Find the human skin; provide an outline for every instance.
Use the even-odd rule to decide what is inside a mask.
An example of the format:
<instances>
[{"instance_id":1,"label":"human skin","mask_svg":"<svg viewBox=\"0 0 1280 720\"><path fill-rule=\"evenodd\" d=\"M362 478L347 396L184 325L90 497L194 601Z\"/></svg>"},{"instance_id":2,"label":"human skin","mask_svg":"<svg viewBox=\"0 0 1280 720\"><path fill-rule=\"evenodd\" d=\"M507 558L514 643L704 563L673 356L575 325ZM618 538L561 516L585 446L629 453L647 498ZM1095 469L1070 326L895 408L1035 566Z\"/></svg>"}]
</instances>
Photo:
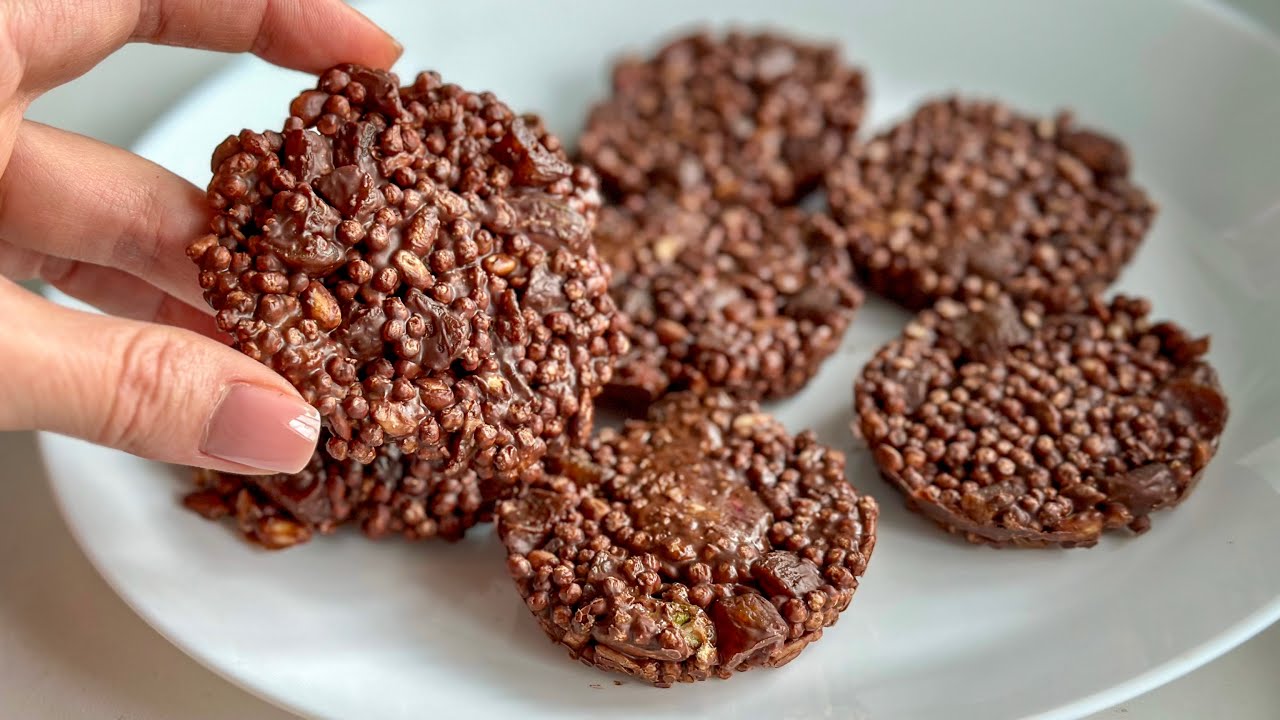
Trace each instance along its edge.
<instances>
[{"instance_id":1,"label":"human skin","mask_svg":"<svg viewBox=\"0 0 1280 720\"><path fill-rule=\"evenodd\" d=\"M0 0L0 297L0 430L40 429L71 435L151 459L241 473L296 472L304 467L316 446L320 417L281 376L220 343L210 310L203 300L184 246L207 229L208 213L202 191L169 171L119 148L24 119L25 110L39 94L79 76L126 43L138 42L252 53L278 65L314 73L341 61L388 68L402 50L390 36L339 0ZM59 307L20 287L16 281L39 279L106 312L100 316Z\"/></svg>"}]
</instances>

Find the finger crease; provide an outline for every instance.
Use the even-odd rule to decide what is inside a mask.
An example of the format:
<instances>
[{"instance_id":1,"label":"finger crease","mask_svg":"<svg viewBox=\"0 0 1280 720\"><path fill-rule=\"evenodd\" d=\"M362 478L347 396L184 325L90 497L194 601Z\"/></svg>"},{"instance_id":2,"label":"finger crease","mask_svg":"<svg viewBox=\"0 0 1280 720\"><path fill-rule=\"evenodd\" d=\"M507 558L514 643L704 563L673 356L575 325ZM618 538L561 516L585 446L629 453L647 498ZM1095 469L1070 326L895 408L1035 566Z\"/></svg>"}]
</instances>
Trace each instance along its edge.
<instances>
[{"instance_id":1,"label":"finger crease","mask_svg":"<svg viewBox=\"0 0 1280 720\"><path fill-rule=\"evenodd\" d=\"M11 98L18 93L25 70L23 57L17 50L13 37L13 32L7 16L1 16L0 21L0 98L7 99Z\"/></svg>"},{"instance_id":2,"label":"finger crease","mask_svg":"<svg viewBox=\"0 0 1280 720\"><path fill-rule=\"evenodd\" d=\"M256 32L250 52L254 55L261 57L265 55L274 41L273 33L268 32L268 26L273 15L274 0L269 0L259 5L261 14L256 23Z\"/></svg>"},{"instance_id":3,"label":"finger crease","mask_svg":"<svg viewBox=\"0 0 1280 720\"><path fill-rule=\"evenodd\" d=\"M165 218L163 209L153 193L147 192L136 202L122 202L122 207L136 206L139 210L132 215L116 240L113 256L119 260L119 266L135 276L145 279L154 276L162 263L161 254L166 245L164 241Z\"/></svg>"},{"instance_id":4,"label":"finger crease","mask_svg":"<svg viewBox=\"0 0 1280 720\"><path fill-rule=\"evenodd\" d=\"M167 337L150 335L139 329L123 337L118 345L119 369L115 387L96 437L101 443L131 451L141 446L140 440L146 436L147 424L153 419L148 411L157 406L164 396L163 389L165 382L170 379L167 369L175 351Z\"/></svg>"},{"instance_id":5,"label":"finger crease","mask_svg":"<svg viewBox=\"0 0 1280 720\"><path fill-rule=\"evenodd\" d=\"M139 4L138 15L133 36L136 39L148 42L153 42L164 35L171 21L172 10L169 9L169 4L163 0L143 0Z\"/></svg>"},{"instance_id":6,"label":"finger crease","mask_svg":"<svg viewBox=\"0 0 1280 720\"><path fill-rule=\"evenodd\" d=\"M0 3L0 69L0 90L6 98L17 91L25 74L25 54L21 51L16 30L17 21L11 11L15 5L11 3ZM22 4L18 3L16 12L21 12Z\"/></svg>"}]
</instances>

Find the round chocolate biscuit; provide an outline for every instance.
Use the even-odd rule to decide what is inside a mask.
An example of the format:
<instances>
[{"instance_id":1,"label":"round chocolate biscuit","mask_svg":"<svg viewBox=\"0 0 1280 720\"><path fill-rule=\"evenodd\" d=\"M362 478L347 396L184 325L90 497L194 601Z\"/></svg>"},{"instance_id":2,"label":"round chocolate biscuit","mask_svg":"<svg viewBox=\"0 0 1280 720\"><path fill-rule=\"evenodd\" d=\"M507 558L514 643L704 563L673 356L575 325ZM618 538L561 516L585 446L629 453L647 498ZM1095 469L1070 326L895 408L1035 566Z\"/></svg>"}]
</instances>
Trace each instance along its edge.
<instances>
[{"instance_id":1,"label":"round chocolate biscuit","mask_svg":"<svg viewBox=\"0 0 1280 720\"><path fill-rule=\"evenodd\" d=\"M1051 297L1058 292L1099 293L1109 285L1135 253L1153 219L1156 208L1143 191L1129 180L1129 155L1120 143L1099 133L1077 127L1068 113L1044 119L1021 115L997 103L948 98L925 103L911 117L868 142L827 174L828 200L835 217L847 226L855 267L868 288L912 309L926 308L939 298L991 297L1004 292L1018 299Z\"/></svg>"},{"instance_id":2,"label":"round chocolate biscuit","mask_svg":"<svg viewBox=\"0 0 1280 720\"><path fill-rule=\"evenodd\" d=\"M429 462L403 453L394 447L385 448L370 465L349 459L338 461L319 449L301 473L248 476L198 469L195 475L196 489L184 497L184 505L209 519L232 516L245 537L269 549L283 549L306 541L316 534L328 534L345 524L356 524L372 540L396 533L412 540L435 538L458 541L471 526L491 519L494 503L501 486L498 482L480 480L473 471L447 476L432 473Z\"/></svg>"},{"instance_id":3,"label":"round chocolate biscuit","mask_svg":"<svg viewBox=\"0 0 1280 720\"><path fill-rule=\"evenodd\" d=\"M579 143L582 158L599 172L607 190L620 195L656 190L692 201L792 203L818 185L822 175L851 145L863 116L866 92L861 72L845 65L836 46L803 44L779 35L732 32L718 37L704 32L676 39L650 59L625 58L614 67L611 96L592 110Z\"/></svg>"},{"instance_id":4,"label":"round chocolate biscuit","mask_svg":"<svg viewBox=\"0 0 1280 720\"><path fill-rule=\"evenodd\" d=\"M595 236L598 250L614 269L611 293L627 319L626 330L632 349L621 358L605 393L612 399L642 406L669 391L689 389L700 393L717 387L747 399L770 399L791 395L803 387L838 346L864 296L853 282L842 230L826 216L809 214L796 208L755 210L743 205L692 212L658 194L634 197L603 209Z\"/></svg>"},{"instance_id":5,"label":"round chocolate biscuit","mask_svg":"<svg viewBox=\"0 0 1280 720\"><path fill-rule=\"evenodd\" d=\"M878 507L872 498L860 495L846 482L844 455L819 443L808 430L794 437L754 404L719 393L705 396L674 394L653 406L648 420L628 422L622 431L604 430L590 446L560 459L562 475L547 475L498 505L496 526L509 552L508 566L521 594L545 631L584 663L662 686L788 663L848 606L875 546Z\"/></svg>"},{"instance_id":6,"label":"round chocolate biscuit","mask_svg":"<svg viewBox=\"0 0 1280 720\"><path fill-rule=\"evenodd\" d=\"M1229 411L1215 372L1204 360L1208 338L1193 338L1175 324L1149 321L1149 302L1119 295L1108 304L1096 298L1053 310L1033 301L1018 309L1008 298L941 301L908 324L902 337L885 345L866 366L855 386L856 431L865 439L883 476L906 495L908 505L971 542L1003 546L1092 546L1104 531L1125 528L1141 533L1150 527L1150 512L1175 505L1187 496L1216 451Z\"/></svg>"},{"instance_id":7,"label":"round chocolate biscuit","mask_svg":"<svg viewBox=\"0 0 1280 720\"><path fill-rule=\"evenodd\" d=\"M344 64L322 74L317 86L294 99L283 133L245 131L224 141L214 152L208 198L215 215L210 233L188 248L218 322L239 350L279 371L318 409L331 436L325 447L334 458L372 462L376 449L390 443L429 462L432 472L514 480L532 469L545 452L587 439L594 400L626 340L612 329L616 310L608 292L608 271L590 243L599 197L593 172L567 162L558 141L532 116L518 116L489 93L472 93L425 72L403 89L394 74Z\"/></svg>"}]
</instances>

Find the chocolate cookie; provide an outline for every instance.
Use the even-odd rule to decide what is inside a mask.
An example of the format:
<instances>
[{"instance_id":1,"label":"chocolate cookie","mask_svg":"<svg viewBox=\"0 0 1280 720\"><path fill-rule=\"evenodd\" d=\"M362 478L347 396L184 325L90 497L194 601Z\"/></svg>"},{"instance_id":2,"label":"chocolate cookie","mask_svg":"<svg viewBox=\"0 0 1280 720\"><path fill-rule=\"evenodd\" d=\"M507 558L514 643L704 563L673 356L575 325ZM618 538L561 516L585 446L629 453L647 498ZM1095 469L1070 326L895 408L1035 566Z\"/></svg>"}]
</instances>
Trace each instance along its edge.
<instances>
[{"instance_id":1,"label":"chocolate cookie","mask_svg":"<svg viewBox=\"0 0 1280 720\"><path fill-rule=\"evenodd\" d=\"M305 542L315 534L328 534L344 524L358 524L367 536L374 539L396 533L412 540L435 538L458 541L471 526L491 519L494 502L501 487L496 481L482 481L471 471L448 476L432 473L429 461L405 455L394 446L383 449L373 463L363 464L350 459L338 461L319 450L301 473L290 475L242 476L206 470L196 470L196 489L184 498L184 505L211 520L231 515L247 538L269 549L279 549Z\"/></svg>"},{"instance_id":2,"label":"chocolate cookie","mask_svg":"<svg viewBox=\"0 0 1280 720\"><path fill-rule=\"evenodd\" d=\"M834 215L848 227L854 264L869 288L912 309L924 309L940 298L993 297L1002 291L1018 298L1050 297L1061 292L1097 293L1108 286L1134 254L1153 219L1155 207L1142 190L1129 180L1129 157L1124 147L1112 138L1076 126L1068 113L1046 120L1021 115L999 104L950 98L925 103L911 117L868 142L827 176L828 199Z\"/></svg>"},{"instance_id":3,"label":"chocolate cookie","mask_svg":"<svg viewBox=\"0 0 1280 720\"><path fill-rule=\"evenodd\" d=\"M294 99L283 133L245 131L224 141L214 152L208 198L215 214L210 234L192 243L188 253L200 265L200 285L235 347L286 376L319 411L332 435L325 447L334 458L372 462L376 448L391 444L428 462L431 472L513 480L535 466L546 451L583 440L590 434L593 401L626 341L611 328L616 312L608 291L608 272L594 252L590 237L599 200L593 173L566 161L559 142L532 116L518 116L489 93L471 93L425 72L403 89L394 74L343 64L322 74L317 87Z\"/></svg>"},{"instance_id":4,"label":"chocolate cookie","mask_svg":"<svg viewBox=\"0 0 1280 720\"><path fill-rule=\"evenodd\" d=\"M865 90L861 72L844 65L836 46L803 44L778 35L732 32L722 36L700 33L674 40L650 59L623 58L612 71L613 96L592 109L579 144L583 159L599 172L607 189L619 195L657 191L699 202L704 200L785 203L794 202L819 183L822 173L850 146L864 114Z\"/></svg>"},{"instance_id":5,"label":"chocolate cookie","mask_svg":"<svg viewBox=\"0 0 1280 720\"><path fill-rule=\"evenodd\" d=\"M509 551L508 566L522 596L547 633L585 663L661 686L788 663L848 606L875 545L878 506L870 497L860 496L846 481L844 455L818 443L811 431L793 437L755 405L718 393L706 396L675 394L654 405L647 421L630 421L622 431L604 430L587 450L578 450L563 461L562 476L548 476L523 489L517 497L498 503L498 531Z\"/></svg>"},{"instance_id":6,"label":"chocolate cookie","mask_svg":"<svg viewBox=\"0 0 1280 720\"><path fill-rule=\"evenodd\" d=\"M632 351L622 357L606 392L610 397L642 405L672 390L723 388L742 398L759 399L779 398L799 391L837 347L863 297L852 281L843 232L830 219L792 208L756 210L743 206L691 212L656 193L603 209L595 237L600 254L614 267L611 294L629 319L627 330Z\"/></svg>"},{"instance_id":7,"label":"chocolate cookie","mask_svg":"<svg viewBox=\"0 0 1280 720\"><path fill-rule=\"evenodd\" d=\"M1151 323L1148 301L1119 296L1108 304L1098 299L1051 311L1032 301L1019 311L1008 299L944 301L918 315L898 338L881 349L864 369L856 385L857 432L866 440L884 477L906 494L908 505L971 542L1003 546L1092 546L1104 531L1126 527L1140 534L1150 527L1149 512L1174 505L1185 498L1216 451L1229 411L1214 370L1203 360L1209 339L1191 337L1171 322Z\"/></svg>"}]
</instances>

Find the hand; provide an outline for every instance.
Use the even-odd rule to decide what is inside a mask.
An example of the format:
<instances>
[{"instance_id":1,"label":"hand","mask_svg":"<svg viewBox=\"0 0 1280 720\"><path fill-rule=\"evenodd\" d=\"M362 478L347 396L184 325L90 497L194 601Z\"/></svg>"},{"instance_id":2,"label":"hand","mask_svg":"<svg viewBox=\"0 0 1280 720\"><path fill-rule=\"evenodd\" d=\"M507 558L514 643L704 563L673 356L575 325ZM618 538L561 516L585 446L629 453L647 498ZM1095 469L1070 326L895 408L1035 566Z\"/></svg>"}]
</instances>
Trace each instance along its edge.
<instances>
[{"instance_id":1,"label":"hand","mask_svg":"<svg viewBox=\"0 0 1280 720\"><path fill-rule=\"evenodd\" d=\"M37 428L68 434L158 460L246 473L299 471L313 453L320 428L319 416L282 377L215 340L216 330L183 248L206 230L208 215L202 191L164 169L120 149L23 119L24 110L39 93L80 75L127 42L144 42L253 53L279 65L315 72L343 60L387 68L402 50L389 36L339 0L0 0L0 276L0 430ZM10 282L36 277L113 315L101 316L60 308Z\"/></svg>"}]
</instances>

